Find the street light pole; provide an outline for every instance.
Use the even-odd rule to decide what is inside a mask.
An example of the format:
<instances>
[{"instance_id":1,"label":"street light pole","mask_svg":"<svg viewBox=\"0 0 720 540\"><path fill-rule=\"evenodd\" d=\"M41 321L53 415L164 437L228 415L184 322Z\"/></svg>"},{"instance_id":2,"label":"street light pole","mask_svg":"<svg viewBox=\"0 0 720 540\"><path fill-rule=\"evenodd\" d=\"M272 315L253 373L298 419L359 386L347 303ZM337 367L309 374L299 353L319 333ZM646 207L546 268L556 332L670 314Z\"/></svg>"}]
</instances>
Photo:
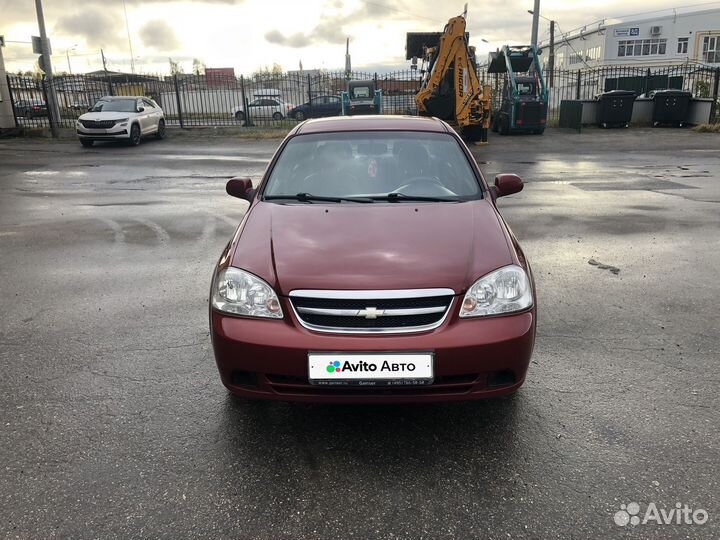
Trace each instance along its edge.
<instances>
[{"instance_id":1,"label":"street light pole","mask_svg":"<svg viewBox=\"0 0 720 540\"><path fill-rule=\"evenodd\" d=\"M554 30L555 32L555 21L550 19L550 32L549 55L548 65L549 75L548 82L550 88L553 88L554 79L555 57Z\"/></svg>"},{"instance_id":2,"label":"street light pole","mask_svg":"<svg viewBox=\"0 0 720 540\"><path fill-rule=\"evenodd\" d=\"M76 49L78 45L77 44L72 47L68 49L66 49L66 55L68 67L68 71L70 75L72 75L72 71L70 59L69 54L69 52L74 50Z\"/></svg>"},{"instance_id":3,"label":"street light pole","mask_svg":"<svg viewBox=\"0 0 720 540\"><path fill-rule=\"evenodd\" d=\"M49 120L52 136L56 139L59 135L58 125L59 117L59 111L56 98L55 89L53 85L53 78L49 44L46 31L42 4L42 0L35 0L39 28L41 40L41 48L44 59L44 68L47 86L47 95Z\"/></svg>"},{"instance_id":4,"label":"street light pole","mask_svg":"<svg viewBox=\"0 0 720 540\"><path fill-rule=\"evenodd\" d=\"M546 20L550 23L549 57L548 64L548 69L549 73L548 82L549 87L552 88L554 81L555 53L554 35L556 22L548 18L538 14L537 12L532 10L528 10L528 13L536 17L542 18Z\"/></svg>"},{"instance_id":5,"label":"street light pole","mask_svg":"<svg viewBox=\"0 0 720 540\"><path fill-rule=\"evenodd\" d=\"M537 46L538 38L538 31L540 8L540 0L534 0L533 16L531 36L531 43L533 46Z\"/></svg>"}]
</instances>

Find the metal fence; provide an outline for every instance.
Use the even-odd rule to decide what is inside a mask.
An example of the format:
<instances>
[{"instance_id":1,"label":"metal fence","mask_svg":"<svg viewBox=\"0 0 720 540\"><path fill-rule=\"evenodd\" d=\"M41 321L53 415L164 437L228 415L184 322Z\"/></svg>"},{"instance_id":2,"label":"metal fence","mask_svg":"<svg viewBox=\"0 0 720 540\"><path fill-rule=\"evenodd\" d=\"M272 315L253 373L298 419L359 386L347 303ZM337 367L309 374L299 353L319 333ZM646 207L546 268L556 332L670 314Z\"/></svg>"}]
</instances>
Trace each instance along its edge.
<instances>
[{"instance_id":1,"label":"metal fence","mask_svg":"<svg viewBox=\"0 0 720 540\"><path fill-rule=\"evenodd\" d=\"M156 100L164 110L168 124L184 127L203 126L291 126L299 120L290 113L295 106L309 103L332 102L339 108L338 94L348 85L345 72L301 71L284 73L258 73L251 76L235 76L181 74L165 76L139 75L105 72L89 74L55 76L50 86L45 79L18 75L9 75L8 80L18 126L43 127L48 125L47 96L52 91L56 97L61 127L73 128L77 118L104 95L146 95ZM632 66L610 66L577 70L559 70L544 75L550 84L549 121L558 120L561 101L569 99L591 99L600 92L615 89L631 89L640 94L663 88L676 88L688 90L698 97L718 99L720 68L686 65L649 68L639 68ZM352 72L351 79L373 79L382 91L383 114L418 114L414 98L420 87L420 72L409 70L384 74ZM482 68L477 72L482 83L493 86L493 104L498 106L505 80L502 75L489 74ZM330 106L323 114L340 114ZM714 121L719 121L717 105L714 109Z\"/></svg>"}]
</instances>

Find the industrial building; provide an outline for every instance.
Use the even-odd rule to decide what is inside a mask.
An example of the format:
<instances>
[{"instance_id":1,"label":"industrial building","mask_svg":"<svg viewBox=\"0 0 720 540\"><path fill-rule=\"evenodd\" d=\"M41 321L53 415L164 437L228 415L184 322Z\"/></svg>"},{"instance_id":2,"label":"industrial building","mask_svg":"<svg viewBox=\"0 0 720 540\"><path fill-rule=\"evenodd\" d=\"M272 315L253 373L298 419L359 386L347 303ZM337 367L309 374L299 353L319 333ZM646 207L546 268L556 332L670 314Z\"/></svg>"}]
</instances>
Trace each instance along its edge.
<instances>
[{"instance_id":1,"label":"industrial building","mask_svg":"<svg viewBox=\"0 0 720 540\"><path fill-rule=\"evenodd\" d=\"M632 65L640 67L666 66L687 64L704 65L710 67L720 67L720 8L683 12L674 11L669 14L639 19L609 19L593 23L565 35L555 32L555 65L557 69L578 69L592 67L620 65ZM539 43L548 52L549 41Z\"/></svg>"}]
</instances>

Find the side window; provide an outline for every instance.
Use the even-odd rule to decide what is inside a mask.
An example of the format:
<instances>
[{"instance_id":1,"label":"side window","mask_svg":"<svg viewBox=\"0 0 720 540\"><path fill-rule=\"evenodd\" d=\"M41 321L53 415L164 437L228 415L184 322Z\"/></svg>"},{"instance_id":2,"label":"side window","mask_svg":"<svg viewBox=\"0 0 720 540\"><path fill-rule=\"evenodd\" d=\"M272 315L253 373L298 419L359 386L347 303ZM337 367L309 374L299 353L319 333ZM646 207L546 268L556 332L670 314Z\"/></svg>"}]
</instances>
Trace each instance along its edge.
<instances>
[{"instance_id":1,"label":"side window","mask_svg":"<svg viewBox=\"0 0 720 540\"><path fill-rule=\"evenodd\" d=\"M340 102L339 98L335 97L328 97L327 99L329 104L335 105L339 105L340 103Z\"/></svg>"}]
</instances>

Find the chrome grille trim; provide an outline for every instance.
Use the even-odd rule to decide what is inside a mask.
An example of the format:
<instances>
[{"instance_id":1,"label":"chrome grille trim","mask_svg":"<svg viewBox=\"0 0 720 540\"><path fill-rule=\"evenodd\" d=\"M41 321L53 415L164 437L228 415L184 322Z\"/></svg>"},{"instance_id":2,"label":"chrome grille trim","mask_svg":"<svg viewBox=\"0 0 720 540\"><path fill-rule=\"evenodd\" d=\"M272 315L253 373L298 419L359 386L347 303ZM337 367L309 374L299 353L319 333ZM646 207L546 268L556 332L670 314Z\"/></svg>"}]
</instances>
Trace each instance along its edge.
<instances>
[{"instance_id":1,"label":"chrome grille trim","mask_svg":"<svg viewBox=\"0 0 720 540\"><path fill-rule=\"evenodd\" d=\"M362 316L359 312L363 310L347 309L313 308L306 307L298 307L297 310L300 313L350 317L358 317ZM382 310L382 317L393 316L404 316L424 314L441 313L447 309L443 306L436 307L419 308L397 309L388 309Z\"/></svg>"},{"instance_id":2,"label":"chrome grille trim","mask_svg":"<svg viewBox=\"0 0 720 540\"><path fill-rule=\"evenodd\" d=\"M448 288L431 288L429 289L410 289L386 290L294 290L289 293L289 297L327 298L325 299L385 299L408 298L418 298L455 295L455 291Z\"/></svg>"},{"instance_id":3,"label":"chrome grille trim","mask_svg":"<svg viewBox=\"0 0 720 540\"><path fill-rule=\"evenodd\" d=\"M370 290L296 290L289 293L291 307L297 321L306 329L325 333L350 334L399 334L423 332L435 329L444 323L455 304L455 291L448 288L437 288L433 289ZM400 299L427 298L436 296L447 296L451 297L447 306L432 306L417 308L396 308L383 310L383 316L395 317L402 316L425 315L436 313L443 313L440 319L429 324L417 326L367 327L351 327L323 326L310 323L304 320L301 314L341 317L360 317L358 309L316 308L300 306L296 308L292 298L351 300L367 300L369 306L375 301L379 302L383 300Z\"/></svg>"}]
</instances>

